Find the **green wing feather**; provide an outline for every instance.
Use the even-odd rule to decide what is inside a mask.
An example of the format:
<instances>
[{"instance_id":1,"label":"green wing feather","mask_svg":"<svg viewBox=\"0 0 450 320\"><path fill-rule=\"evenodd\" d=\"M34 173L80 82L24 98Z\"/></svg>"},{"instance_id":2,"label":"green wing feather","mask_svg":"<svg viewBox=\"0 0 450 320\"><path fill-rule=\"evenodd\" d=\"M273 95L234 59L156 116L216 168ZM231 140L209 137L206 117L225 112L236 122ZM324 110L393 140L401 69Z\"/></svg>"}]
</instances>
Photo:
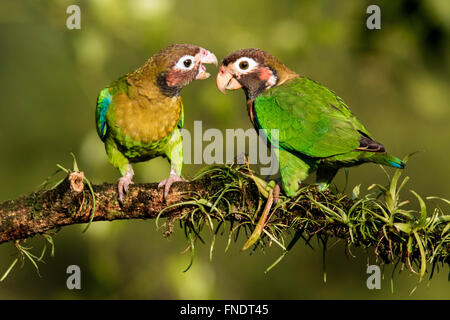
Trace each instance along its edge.
<instances>
[{"instance_id":1,"label":"green wing feather","mask_svg":"<svg viewBox=\"0 0 450 320\"><path fill-rule=\"evenodd\" d=\"M282 85L268 90L255 99L254 104L256 119L256 126L263 129L279 129L279 146L283 149L295 153L301 153L311 157L327 157L352 151L359 147L359 141L362 133L370 136L366 129L352 114L342 99L329 89L305 77L298 77ZM270 142L271 140L270 130L267 134Z\"/></svg>"}]
</instances>

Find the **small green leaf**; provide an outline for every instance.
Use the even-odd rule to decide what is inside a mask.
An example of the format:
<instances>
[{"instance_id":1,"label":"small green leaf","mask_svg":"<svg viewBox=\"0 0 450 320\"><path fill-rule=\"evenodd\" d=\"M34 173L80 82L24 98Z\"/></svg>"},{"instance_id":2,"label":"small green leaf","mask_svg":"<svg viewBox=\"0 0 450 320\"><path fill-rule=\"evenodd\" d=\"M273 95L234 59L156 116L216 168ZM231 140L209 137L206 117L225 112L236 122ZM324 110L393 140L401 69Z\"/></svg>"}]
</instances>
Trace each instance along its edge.
<instances>
[{"instance_id":1,"label":"small green leaf","mask_svg":"<svg viewBox=\"0 0 450 320\"><path fill-rule=\"evenodd\" d=\"M401 231L406 233L409 234L410 234L412 230L412 226L410 224L406 223L394 223L394 226Z\"/></svg>"},{"instance_id":2,"label":"small green leaf","mask_svg":"<svg viewBox=\"0 0 450 320\"><path fill-rule=\"evenodd\" d=\"M450 205L450 200L440 197L434 196L430 196L425 199L430 200L431 200L435 199L443 201Z\"/></svg>"},{"instance_id":3,"label":"small green leaf","mask_svg":"<svg viewBox=\"0 0 450 320\"><path fill-rule=\"evenodd\" d=\"M14 267L16 263L17 263L19 259L17 257L11 264L9 267L0 279L0 282L3 282Z\"/></svg>"},{"instance_id":4,"label":"small green leaf","mask_svg":"<svg viewBox=\"0 0 450 320\"><path fill-rule=\"evenodd\" d=\"M95 215L96 207L96 200L95 193L93 189L92 185L89 180L88 180L85 176L84 181L88 186L89 189L91 193L92 199L92 210L88 224L84 230L82 231L83 233L87 231L93 220ZM76 161L75 164L73 165L76 165Z\"/></svg>"},{"instance_id":5,"label":"small green leaf","mask_svg":"<svg viewBox=\"0 0 450 320\"><path fill-rule=\"evenodd\" d=\"M73 158L73 171L75 172L79 172L79 170L76 158L74 154L74 153L71 152L70 154Z\"/></svg>"},{"instance_id":6,"label":"small green leaf","mask_svg":"<svg viewBox=\"0 0 450 320\"><path fill-rule=\"evenodd\" d=\"M265 275L267 273L279 263L294 246L298 240L299 240L302 235L302 231L297 230L294 235L292 239L289 243L281 256L264 271Z\"/></svg>"},{"instance_id":7,"label":"small green leaf","mask_svg":"<svg viewBox=\"0 0 450 320\"><path fill-rule=\"evenodd\" d=\"M345 223L347 220L347 215L342 210L342 209L336 207L341 214L343 214L343 216L339 215L339 214L321 203L317 201L313 198L309 196L308 197L313 203L319 207L324 211L330 214L339 220L340 222Z\"/></svg>"},{"instance_id":8,"label":"small green leaf","mask_svg":"<svg viewBox=\"0 0 450 320\"><path fill-rule=\"evenodd\" d=\"M411 236L409 236L407 246L407 250L409 254L413 252L412 244L413 242L413 237Z\"/></svg>"},{"instance_id":9,"label":"small green leaf","mask_svg":"<svg viewBox=\"0 0 450 320\"><path fill-rule=\"evenodd\" d=\"M402 182L397 190L397 193L401 193L400 192L409 180L410 179L409 176L406 176Z\"/></svg>"},{"instance_id":10,"label":"small green leaf","mask_svg":"<svg viewBox=\"0 0 450 320\"><path fill-rule=\"evenodd\" d=\"M411 190L409 191L414 194L419 201L420 207L420 214L421 212L420 218L419 225L422 226L426 223L427 213L426 205L424 201L421 196L416 193L415 191Z\"/></svg>"},{"instance_id":11,"label":"small green leaf","mask_svg":"<svg viewBox=\"0 0 450 320\"><path fill-rule=\"evenodd\" d=\"M419 282L421 282L426 270L426 256L422 241L416 231L413 231L413 233L416 239L417 243L418 244L421 257L421 262L420 275Z\"/></svg>"},{"instance_id":12,"label":"small green leaf","mask_svg":"<svg viewBox=\"0 0 450 320\"><path fill-rule=\"evenodd\" d=\"M443 230L441 234L442 238L450 229L450 223L446 225Z\"/></svg>"},{"instance_id":13,"label":"small green leaf","mask_svg":"<svg viewBox=\"0 0 450 320\"><path fill-rule=\"evenodd\" d=\"M191 253L190 257L190 261L188 265L185 270L183 270L184 273L188 271L191 267L193 265L195 253L195 245L194 240L190 232L188 235L188 236L190 243L190 249Z\"/></svg>"},{"instance_id":14,"label":"small green leaf","mask_svg":"<svg viewBox=\"0 0 450 320\"><path fill-rule=\"evenodd\" d=\"M212 261L213 256L213 252L216 239L216 234L213 234L213 236L210 247L210 257L209 255L210 261Z\"/></svg>"},{"instance_id":15,"label":"small green leaf","mask_svg":"<svg viewBox=\"0 0 450 320\"><path fill-rule=\"evenodd\" d=\"M357 199L359 197L360 193L360 188L361 184L358 185L353 188L352 195L352 199Z\"/></svg>"},{"instance_id":16,"label":"small green leaf","mask_svg":"<svg viewBox=\"0 0 450 320\"><path fill-rule=\"evenodd\" d=\"M59 164L55 165L64 172L68 174L71 172L70 170L66 168Z\"/></svg>"}]
</instances>

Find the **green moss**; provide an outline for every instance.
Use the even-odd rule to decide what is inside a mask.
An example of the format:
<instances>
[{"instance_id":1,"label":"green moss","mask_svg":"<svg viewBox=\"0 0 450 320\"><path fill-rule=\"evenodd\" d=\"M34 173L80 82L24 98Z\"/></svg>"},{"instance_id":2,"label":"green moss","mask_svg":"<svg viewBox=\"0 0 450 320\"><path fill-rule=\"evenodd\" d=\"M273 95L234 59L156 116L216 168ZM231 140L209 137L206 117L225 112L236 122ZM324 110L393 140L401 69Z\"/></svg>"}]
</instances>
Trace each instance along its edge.
<instances>
[{"instance_id":1,"label":"green moss","mask_svg":"<svg viewBox=\"0 0 450 320\"><path fill-rule=\"evenodd\" d=\"M396 170L386 186L372 185L365 196L360 196L359 186L353 190L353 197L339 192L319 192L315 186L304 186L297 197L291 199L281 194L277 204L273 207L262 233L254 244L254 251L258 248L265 249L268 245L277 244L282 250L282 255L268 270L272 269L287 253L299 239L303 239L308 246L312 238L316 237L322 242L325 252L328 239L333 237L345 240L349 250L353 247L363 247L373 251L382 264L404 262L412 271L419 270L420 281L428 268L431 275L438 264L449 264L450 228L450 217L439 207L430 210L426 203L437 198L431 197L424 200L416 192L410 191L418 198L418 208L407 210L403 207L407 204L400 198L400 192L408 181L409 176L400 181L402 170ZM211 166L200 171L195 179L203 179L204 183L210 185L208 194L190 193L183 202L175 206L189 205L193 208L177 218L187 238L189 248L193 248L193 243L198 239L202 241L201 234L206 226L213 234L213 240L217 234L226 232L228 228L229 239L227 247L241 235L250 236L255 229L267 200L257 187L261 180L254 177L246 166ZM246 205L246 198L250 204L258 203L258 207ZM287 241L293 231L295 235L291 241ZM215 244L212 240L211 253ZM447 199L439 199L449 204Z\"/></svg>"}]
</instances>

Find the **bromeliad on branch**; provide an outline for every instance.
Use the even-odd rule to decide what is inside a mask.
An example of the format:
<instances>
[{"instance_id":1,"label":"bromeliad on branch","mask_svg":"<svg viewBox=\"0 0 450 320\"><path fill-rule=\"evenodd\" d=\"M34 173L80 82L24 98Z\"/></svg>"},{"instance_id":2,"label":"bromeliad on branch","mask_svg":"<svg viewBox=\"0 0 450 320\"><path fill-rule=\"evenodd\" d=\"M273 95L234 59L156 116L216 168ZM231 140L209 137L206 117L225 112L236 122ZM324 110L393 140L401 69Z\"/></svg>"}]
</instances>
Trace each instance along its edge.
<instances>
[{"instance_id":1,"label":"bromeliad on branch","mask_svg":"<svg viewBox=\"0 0 450 320\"><path fill-rule=\"evenodd\" d=\"M164 187L164 196L166 197L173 182L182 181L181 174L183 160L182 139L179 129L183 127L183 106L180 94L181 89L196 79L205 79L210 76L203 64L212 63L217 66L217 60L214 54L198 46L187 44L175 44L164 49L155 54L142 66L136 70L123 76L101 91L98 97L96 112L96 125L98 134L104 143L108 159L119 171L122 176L118 182L119 201L122 202L134 175L131 163L146 161L159 156L167 157L171 164L171 169L169 177L161 182L159 187Z\"/></svg>"}]
</instances>

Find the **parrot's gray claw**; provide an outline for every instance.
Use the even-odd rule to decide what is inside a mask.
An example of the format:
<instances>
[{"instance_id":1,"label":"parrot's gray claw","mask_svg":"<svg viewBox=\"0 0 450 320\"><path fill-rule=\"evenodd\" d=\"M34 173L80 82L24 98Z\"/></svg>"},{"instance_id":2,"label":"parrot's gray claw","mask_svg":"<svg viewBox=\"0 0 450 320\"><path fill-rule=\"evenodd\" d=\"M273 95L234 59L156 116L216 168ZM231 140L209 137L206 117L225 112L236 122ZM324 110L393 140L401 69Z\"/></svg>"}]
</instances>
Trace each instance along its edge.
<instances>
[{"instance_id":1,"label":"parrot's gray claw","mask_svg":"<svg viewBox=\"0 0 450 320\"><path fill-rule=\"evenodd\" d=\"M124 196L127 192L130 184L133 184L132 180L132 176L127 174L128 175L122 176L124 177L119 178L118 182L118 186L119 202L123 205Z\"/></svg>"},{"instance_id":2,"label":"parrot's gray claw","mask_svg":"<svg viewBox=\"0 0 450 320\"><path fill-rule=\"evenodd\" d=\"M162 188L164 185L164 199L166 198L170 190L171 185L175 182L186 182L188 181L184 179L177 175L178 174L171 173L168 178L162 181L158 184L158 189Z\"/></svg>"}]
</instances>

